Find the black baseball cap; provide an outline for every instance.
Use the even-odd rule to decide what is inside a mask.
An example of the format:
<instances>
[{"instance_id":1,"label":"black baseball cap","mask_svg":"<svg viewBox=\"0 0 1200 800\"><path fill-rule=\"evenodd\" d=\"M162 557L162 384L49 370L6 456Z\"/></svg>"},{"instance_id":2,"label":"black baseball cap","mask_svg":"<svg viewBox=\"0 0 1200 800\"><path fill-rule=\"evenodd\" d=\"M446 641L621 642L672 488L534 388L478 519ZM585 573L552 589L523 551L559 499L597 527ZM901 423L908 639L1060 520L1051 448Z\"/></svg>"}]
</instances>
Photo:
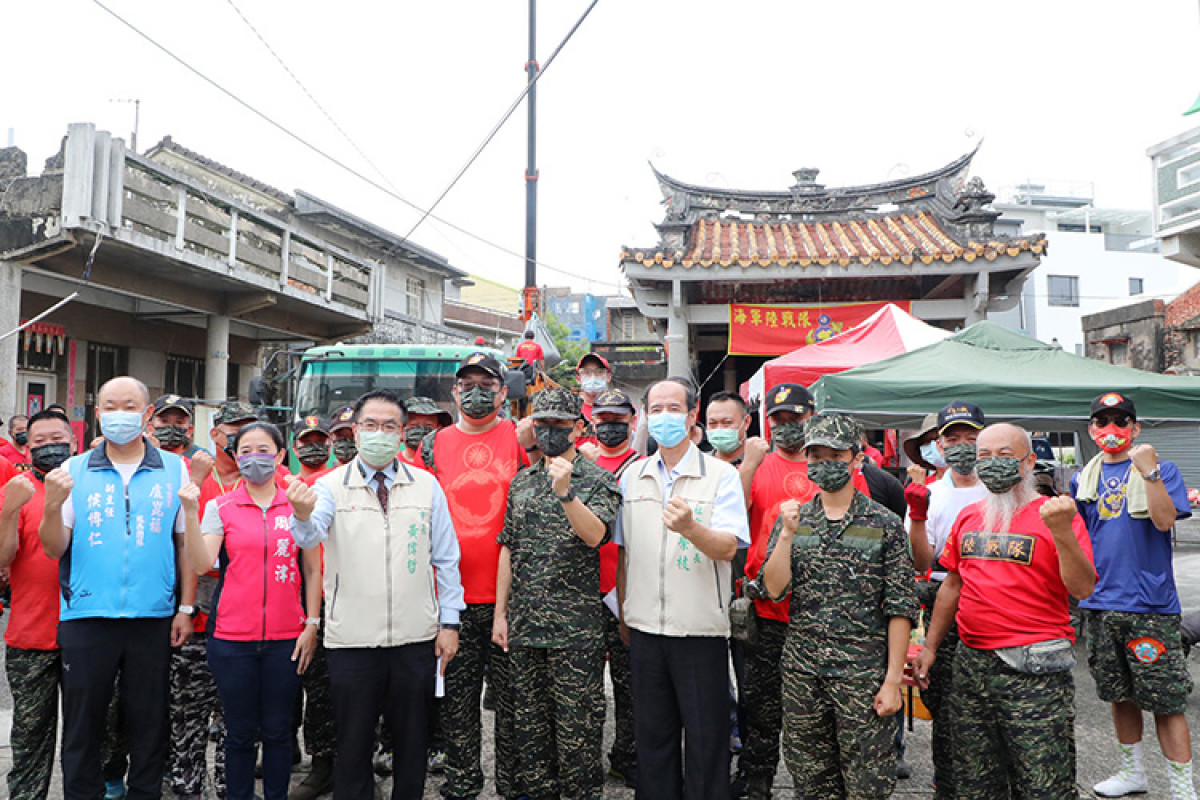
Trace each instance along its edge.
<instances>
[{"instance_id":1,"label":"black baseball cap","mask_svg":"<svg viewBox=\"0 0 1200 800\"><path fill-rule=\"evenodd\" d=\"M310 415L303 418L295 430L295 436L298 438L307 433L315 431L326 435L330 435L330 429L328 421L316 415Z\"/></svg>"},{"instance_id":2,"label":"black baseball cap","mask_svg":"<svg viewBox=\"0 0 1200 800\"><path fill-rule=\"evenodd\" d=\"M178 395L172 394L160 396L153 401L154 415L156 416L164 411L172 408L181 410L188 415L189 419L194 418L194 406L192 402Z\"/></svg>"},{"instance_id":3,"label":"black baseball cap","mask_svg":"<svg viewBox=\"0 0 1200 800\"><path fill-rule=\"evenodd\" d=\"M813 410L814 400L808 389L800 384L784 383L775 386L768 391L766 397L766 412L768 417L778 411L790 411L800 414L808 413Z\"/></svg>"},{"instance_id":4,"label":"black baseball cap","mask_svg":"<svg viewBox=\"0 0 1200 800\"><path fill-rule=\"evenodd\" d=\"M1118 392L1107 392L1093 399L1091 406L1090 416L1094 417L1104 411L1119 411L1127 414L1136 421L1137 415L1133 401L1127 396Z\"/></svg>"},{"instance_id":5,"label":"black baseball cap","mask_svg":"<svg viewBox=\"0 0 1200 800\"><path fill-rule=\"evenodd\" d=\"M502 381L504 377L504 368L496 358L485 352L476 352L467 356L460 364L455 377L462 377L463 373L472 368L477 368Z\"/></svg>"},{"instance_id":6,"label":"black baseball cap","mask_svg":"<svg viewBox=\"0 0 1200 800\"><path fill-rule=\"evenodd\" d=\"M945 432L951 425L963 424L978 430L983 428L986 424L984 415L981 409L974 404L955 401L945 407L938 413L937 424L939 435Z\"/></svg>"},{"instance_id":7,"label":"black baseball cap","mask_svg":"<svg viewBox=\"0 0 1200 800\"><path fill-rule=\"evenodd\" d=\"M609 389L596 396L592 411L593 415L600 413L614 413L623 414L636 412L634 403L626 392L616 389Z\"/></svg>"}]
</instances>

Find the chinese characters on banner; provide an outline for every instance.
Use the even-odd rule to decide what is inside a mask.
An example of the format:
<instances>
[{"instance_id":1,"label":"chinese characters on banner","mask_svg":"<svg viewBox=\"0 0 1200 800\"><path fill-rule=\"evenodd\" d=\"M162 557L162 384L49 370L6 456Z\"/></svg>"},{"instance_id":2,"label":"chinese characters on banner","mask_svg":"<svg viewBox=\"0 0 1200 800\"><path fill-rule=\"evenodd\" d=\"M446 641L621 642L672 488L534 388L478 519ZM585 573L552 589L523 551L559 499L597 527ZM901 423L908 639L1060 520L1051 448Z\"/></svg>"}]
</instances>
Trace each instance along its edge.
<instances>
[{"instance_id":1,"label":"chinese characters on banner","mask_svg":"<svg viewBox=\"0 0 1200 800\"><path fill-rule=\"evenodd\" d=\"M735 355L781 355L806 345L824 341L862 322L889 302L894 304L906 312L911 312L911 301L883 301L879 302L790 306L772 305L730 304L729 353Z\"/></svg>"}]
</instances>

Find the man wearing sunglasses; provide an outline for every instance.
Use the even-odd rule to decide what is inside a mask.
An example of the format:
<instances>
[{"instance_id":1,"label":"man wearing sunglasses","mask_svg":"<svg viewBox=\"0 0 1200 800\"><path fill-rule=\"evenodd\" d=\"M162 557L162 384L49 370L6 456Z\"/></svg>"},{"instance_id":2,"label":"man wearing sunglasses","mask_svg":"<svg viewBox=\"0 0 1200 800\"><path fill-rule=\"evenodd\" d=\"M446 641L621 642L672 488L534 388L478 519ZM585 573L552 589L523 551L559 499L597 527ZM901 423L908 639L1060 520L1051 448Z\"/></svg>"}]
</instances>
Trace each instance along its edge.
<instances>
[{"instance_id":1,"label":"man wearing sunglasses","mask_svg":"<svg viewBox=\"0 0 1200 800\"><path fill-rule=\"evenodd\" d=\"M1133 443L1141 430L1132 398L1112 390L1097 397L1091 405L1089 432L1102 451L1072 480L1071 491L1090 534L1098 580L1094 593L1081 603L1089 648L1089 664L1100 698L1111 703L1121 759L1116 774L1093 787L1098 796L1116 797L1149 791L1142 751L1142 711L1154 713L1157 737L1168 764L1168 778L1172 800L1190 800L1197 797L1192 779L1190 737L1185 711L1192 684L1180 635L1180 604L1173 576L1171 530L1176 521L1191 516L1186 487L1175 464L1158 459L1153 446Z\"/></svg>"}]
</instances>

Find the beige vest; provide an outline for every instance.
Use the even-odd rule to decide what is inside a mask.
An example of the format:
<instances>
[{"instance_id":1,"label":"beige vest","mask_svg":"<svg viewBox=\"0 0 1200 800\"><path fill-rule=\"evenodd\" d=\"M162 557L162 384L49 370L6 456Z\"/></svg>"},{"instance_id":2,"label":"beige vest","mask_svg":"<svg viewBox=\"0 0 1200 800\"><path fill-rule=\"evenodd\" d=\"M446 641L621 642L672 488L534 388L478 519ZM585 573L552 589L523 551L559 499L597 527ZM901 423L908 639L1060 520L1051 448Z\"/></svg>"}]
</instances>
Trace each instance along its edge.
<instances>
[{"instance_id":1,"label":"beige vest","mask_svg":"<svg viewBox=\"0 0 1200 800\"><path fill-rule=\"evenodd\" d=\"M626 624L642 632L670 636L729 636L728 597L731 575L731 562L711 560L680 535L668 529L663 522L663 493L659 475L660 454L629 467L629 479L621 512L626 562L626 579L623 611ZM701 525L711 527L714 502L723 471L734 468L693 448L679 466L681 471L672 487L672 496L686 499Z\"/></svg>"},{"instance_id":2,"label":"beige vest","mask_svg":"<svg viewBox=\"0 0 1200 800\"><path fill-rule=\"evenodd\" d=\"M399 463L398 472L389 494L388 513L384 516L373 485L367 483L356 459L319 479L331 492L336 508L325 545L324 591L327 604L324 646L331 648L356 647L388 647L430 640L439 632L439 614L434 573L431 561L431 515L434 479L429 473Z\"/></svg>"}]
</instances>

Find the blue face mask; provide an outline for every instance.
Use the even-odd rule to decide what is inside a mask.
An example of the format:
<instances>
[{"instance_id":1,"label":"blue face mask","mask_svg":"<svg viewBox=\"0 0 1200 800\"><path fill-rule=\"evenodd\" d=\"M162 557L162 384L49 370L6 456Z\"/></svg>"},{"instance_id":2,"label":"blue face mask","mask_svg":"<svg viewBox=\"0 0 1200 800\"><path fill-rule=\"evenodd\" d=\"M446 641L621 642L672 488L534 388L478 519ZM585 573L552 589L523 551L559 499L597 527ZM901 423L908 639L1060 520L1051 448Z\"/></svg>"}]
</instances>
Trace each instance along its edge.
<instances>
[{"instance_id":1,"label":"blue face mask","mask_svg":"<svg viewBox=\"0 0 1200 800\"><path fill-rule=\"evenodd\" d=\"M142 435L144 424L143 414L137 412L119 411L103 412L99 415L100 429L103 437L114 444L121 445L133 442Z\"/></svg>"},{"instance_id":2,"label":"blue face mask","mask_svg":"<svg viewBox=\"0 0 1200 800\"><path fill-rule=\"evenodd\" d=\"M947 463L938 448L936 441L931 441L921 445L920 450L921 457L929 464L939 469L947 467Z\"/></svg>"},{"instance_id":3,"label":"blue face mask","mask_svg":"<svg viewBox=\"0 0 1200 800\"><path fill-rule=\"evenodd\" d=\"M687 422L687 414L662 412L648 417L648 431L661 448L670 448L676 446L686 438L688 433Z\"/></svg>"}]
</instances>

